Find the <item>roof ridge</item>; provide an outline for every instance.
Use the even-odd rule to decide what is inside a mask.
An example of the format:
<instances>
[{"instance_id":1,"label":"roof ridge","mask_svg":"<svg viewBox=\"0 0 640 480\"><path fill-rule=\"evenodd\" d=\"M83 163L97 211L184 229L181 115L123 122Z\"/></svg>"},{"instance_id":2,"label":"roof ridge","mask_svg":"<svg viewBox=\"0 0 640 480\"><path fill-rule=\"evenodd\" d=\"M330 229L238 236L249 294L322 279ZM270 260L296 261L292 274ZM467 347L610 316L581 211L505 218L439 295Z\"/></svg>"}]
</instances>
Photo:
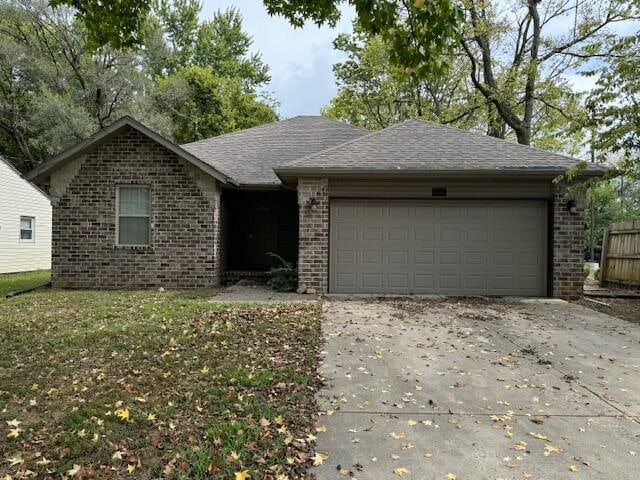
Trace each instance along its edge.
<instances>
[{"instance_id":1,"label":"roof ridge","mask_svg":"<svg viewBox=\"0 0 640 480\"><path fill-rule=\"evenodd\" d=\"M197 144L228 137L234 136L239 134L264 128L289 122L297 119L306 118L315 118L322 119L361 130L368 131L369 130L330 118L323 115L297 115L295 116L270 122L252 127L241 129L223 134L183 144L180 146L185 146Z\"/></svg>"},{"instance_id":2,"label":"roof ridge","mask_svg":"<svg viewBox=\"0 0 640 480\"><path fill-rule=\"evenodd\" d=\"M498 144L502 144L503 141L519 147L524 147L544 154L551 155L560 156L576 162L584 161L583 159L579 159L563 153L549 151L538 148L531 145L527 145L518 143L505 138L500 138L478 132L474 130L467 130L447 124L435 122L418 117L411 120L419 121L437 127L441 127L460 133L468 133L480 138L487 139Z\"/></svg>"},{"instance_id":3,"label":"roof ridge","mask_svg":"<svg viewBox=\"0 0 640 480\"><path fill-rule=\"evenodd\" d=\"M542 154L562 157L576 163L586 160L576 158L563 153L553 152L534 147L530 145L521 144L507 139L495 137L472 130L468 130L456 127L446 124L427 120L421 117L412 117L385 128L381 129L351 140L303 157L284 164L281 166L295 166L301 162L305 161L343 147L356 143L361 140L366 140L378 134L392 130L411 123L420 123L437 128L445 128L458 134L463 133L470 134L485 141L493 142L497 145L502 145L502 142L507 142L517 148L522 147L529 149Z\"/></svg>"},{"instance_id":4,"label":"roof ridge","mask_svg":"<svg viewBox=\"0 0 640 480\"><path fill-rule=\"evenodd\" d=\"M404 124L417 119L408 119L385 128L368 132L371 132L356 138L322 150L312 154L304 156L300 158L284 164L281 166L294 166L301 162L305 160L314 158L314 157L351 144L355 143L360 140L364 140L372 137L389 130L394 129Z\"/></svg>"}]
</instances>

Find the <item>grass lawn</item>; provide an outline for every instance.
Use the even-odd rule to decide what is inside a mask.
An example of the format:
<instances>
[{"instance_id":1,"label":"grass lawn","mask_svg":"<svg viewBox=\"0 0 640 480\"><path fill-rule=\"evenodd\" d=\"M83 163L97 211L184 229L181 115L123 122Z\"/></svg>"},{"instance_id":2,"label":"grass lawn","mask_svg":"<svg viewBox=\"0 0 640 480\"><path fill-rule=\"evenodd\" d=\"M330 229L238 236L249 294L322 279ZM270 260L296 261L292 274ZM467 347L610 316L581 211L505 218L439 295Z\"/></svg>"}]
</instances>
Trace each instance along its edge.
<instances>
[{"instance_id":1,"label":"grass lawn","mask_svg":"<svg viewBox=\"0 0 640 480\"><path fill-rule=\"evenodd\" d=\"M302 477L311 461L315 408L314 393L320 384L316 372L320 338L319 309L316 305L222 306L206 302L201 294L181 292L92 292L48 290L1 301L0 305L0 478L53 477L93 478L290 479Z\"/></svg>"},{"instance_id":2,"label":"grass lawn","mask_svg":"<svg viewBox=\"0 0 640 480\"><path fill-rule=\"evenodd\" d=\"M36 270L38 271L0 275L0 303L4 300L6 295L10 292L28 289L46 284L50 281L50 270Z\"/></svg>"}]
</instances>

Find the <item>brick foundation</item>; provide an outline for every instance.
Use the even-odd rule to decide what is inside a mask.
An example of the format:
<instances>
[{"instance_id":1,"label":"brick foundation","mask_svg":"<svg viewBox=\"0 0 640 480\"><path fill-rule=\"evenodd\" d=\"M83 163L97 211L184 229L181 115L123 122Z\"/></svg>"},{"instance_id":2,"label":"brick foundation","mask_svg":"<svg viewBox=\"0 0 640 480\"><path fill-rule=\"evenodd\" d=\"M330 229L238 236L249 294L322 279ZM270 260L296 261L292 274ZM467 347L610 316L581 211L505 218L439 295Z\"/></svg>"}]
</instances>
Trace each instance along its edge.
<instances>
[{"instance_id":1,"label":"brick foundation","mask_svg":"<svg viewBox=\"0 0 640 480\"><path fill-rule=\"evenodd\" d=\"M50 188L53 204L52 284L56 288L202 288L218 285L220 272L218 263L220 220L219 216L220 194L214 179L200 172L178 156L134 129L129 127L72 164L52 174ZM151 194L151 238L149 247L116 246L116 187L128 184L149 185Z\"/></svg>"},{"instance_id":2,"label":"brick foundation","mask_svg":"<svg viewBox=\"0 0 640 480\"><path fill-rule=\"evenodd\" d=\"M557 186L554 192L553 215L553 296L561 299L574 300L580 298L583 292L584 272L583 273L584 257L584 202L582 198L574 198L576 213L571 213L567 207L568 198L564 187Z\"/></svg>"},{"instance_id":3,"label":"brick foundation","mask_svg":"<svg viewBox=\"0 0 640 480\"><path fill-rule=\"evenodd\" d=\"M298 185L299 229L298 288L300 292L315 293L324 293L328 292L329 215L328 178L299 178Z\"/></svg>"}]
</instances>

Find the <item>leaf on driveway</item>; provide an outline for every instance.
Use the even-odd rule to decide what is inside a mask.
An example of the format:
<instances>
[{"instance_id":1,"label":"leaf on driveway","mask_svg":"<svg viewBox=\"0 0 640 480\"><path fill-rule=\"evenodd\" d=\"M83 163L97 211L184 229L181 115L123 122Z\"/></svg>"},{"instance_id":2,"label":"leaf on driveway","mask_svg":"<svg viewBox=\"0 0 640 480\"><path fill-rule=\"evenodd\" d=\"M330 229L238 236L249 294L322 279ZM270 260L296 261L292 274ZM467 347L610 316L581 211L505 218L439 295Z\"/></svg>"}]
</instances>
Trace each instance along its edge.
<instances>
[{"instance_id":1,"label":"leaf on driveway","mask_svg":"<svg viewBox=\"0 0 640 480\"><path fill-rule=\"evenodd\" d=\"M552 453L562 453L563 451L561 448L550 444L548 444L544 446L544 456L548 456Z\"/></svg>"},{"instance_id":2,"label":"leaf on driveway","mask_svg":"<svg viewBox=\"0 0 640 480\"><path fill-rule=\"evenodd\" d=\"M313 464L316 466L323 464L324 460L325 460L329 457L328 454L322 454L318 452L316 452L314 456L313 458L312 456Z\"/></svg>"},{"instance_id":3,"label":"leaf on driveway","mask_svg":"<svg viewBox=\"0 0 640 480\"><path fill-rule=\"evenodd\" d=\"M410 473L411 472L407 469L403 467L398 467L393 470L393 473L398 476L403 476L406 474Z\"/></svg>"}]
</instances>

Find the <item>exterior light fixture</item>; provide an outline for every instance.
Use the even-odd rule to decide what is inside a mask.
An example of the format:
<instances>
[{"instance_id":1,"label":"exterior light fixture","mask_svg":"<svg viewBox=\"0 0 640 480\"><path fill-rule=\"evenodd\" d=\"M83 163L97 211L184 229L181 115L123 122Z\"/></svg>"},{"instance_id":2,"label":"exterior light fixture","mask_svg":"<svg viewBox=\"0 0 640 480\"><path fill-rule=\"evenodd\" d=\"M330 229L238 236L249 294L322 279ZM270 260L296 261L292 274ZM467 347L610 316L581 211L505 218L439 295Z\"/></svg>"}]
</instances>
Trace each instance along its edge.
<instances>
[{"instance_id":1,"label":"exterior light fixture","mask_svg":"<svg viewBox=\"0 0 640 480\"><path fill-rule=\"evenodd\" d=\"M318 202L316 198L315 197L311 197L307 202L306 204L307 208L308 208L313 211L317 210L318 204Z\"/></svg>"},{"instance_id":2,"label":"exterior light fixture","mask_svg":"<svg viewBox=\"0 0 640 480\"><path fill-rule=\"evenodd\" d=\"M577 212L577 208L576 201L572 199L571 199L567 201L566 206L567 210L572 214L576 214Z\"/></svg>"}]
</instances>

